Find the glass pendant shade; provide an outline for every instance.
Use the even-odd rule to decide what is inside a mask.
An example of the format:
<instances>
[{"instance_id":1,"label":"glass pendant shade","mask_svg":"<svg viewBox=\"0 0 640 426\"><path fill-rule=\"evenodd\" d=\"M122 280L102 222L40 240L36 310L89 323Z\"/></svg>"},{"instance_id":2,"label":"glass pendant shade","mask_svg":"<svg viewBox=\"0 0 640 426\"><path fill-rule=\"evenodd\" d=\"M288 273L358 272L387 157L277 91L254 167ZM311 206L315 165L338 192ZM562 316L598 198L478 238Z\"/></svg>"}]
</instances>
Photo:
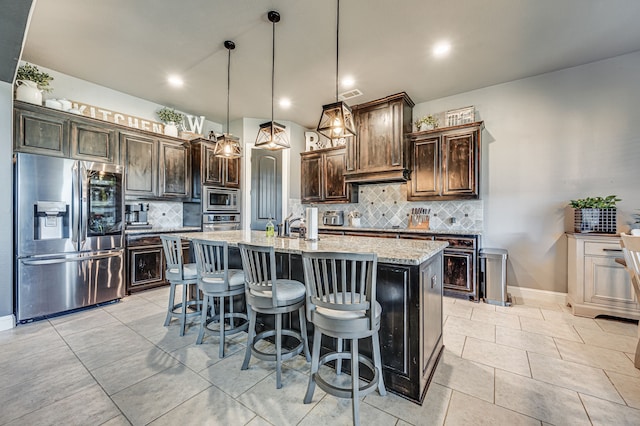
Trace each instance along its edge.
<instances>
[{"instance_id":1,"label":"glass pendant shade","mask_svg":"<svg viewBox=\"0 0 640 426\"><path fill-rule=\"evenodd\" d=\"M257 137L255 146L258 148L262 148L270 150L277 150L290 148L289 141L285 126L273 121L261 124Z\"/></svg>"},{"instance_id":2,"label":"glass pendant shade","mask_svg":"<svg viewBox=\"0 0 640 426\"><path fill-rule=\"evenodd\" d=\"M318 132L330 139L337 139L356 135L355 127L351 108L344 102L340 101L330 104L324 105L321 117L317 129Z\"/></svg>"},{"instance_id":3,"label":"glass pendant shade","mask_svg":"<svg viewBox=\"0 0 640 426\"><path fill-rule=\"evenodd\" d=\"M216 157L233 158L237 158L242 157L242 149L239 138L227 133L225 133L217 139L216 144L214 150L214 154Z\"/></svg>"},{"instance_id":4,"label":"glass pendant shade","mask_svg":"<svg viewBox=\"0 0 640 426\"><path fill-rule=\"evenodd\" d=\"M231 50L235 49L235 42L227 40L223 43L228 52L228 62L227 99L227 112L226 121L227 133L225 133L217 139L213 154L217 157L230 158L237 158L242 157L242 146L238 137L232 135L229 131L229 116L230 94L230 64Z\"/></svg>"}]
</instances>

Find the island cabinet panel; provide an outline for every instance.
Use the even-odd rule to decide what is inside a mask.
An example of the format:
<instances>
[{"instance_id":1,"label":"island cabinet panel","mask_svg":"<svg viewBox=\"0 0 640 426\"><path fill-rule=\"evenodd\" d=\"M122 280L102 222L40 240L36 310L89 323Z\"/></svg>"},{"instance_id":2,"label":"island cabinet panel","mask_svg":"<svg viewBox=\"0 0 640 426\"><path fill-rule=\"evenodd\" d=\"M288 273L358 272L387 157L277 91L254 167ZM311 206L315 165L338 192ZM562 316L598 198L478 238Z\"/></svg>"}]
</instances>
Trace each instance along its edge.
<instances>
[{"instance_id":1,"label":"island cabinet panel","mask_svg":"<svg viewBox=\"0 0 640 426\"><path fill-rule=\"evenodd\" d=\"M438 129L409 134L410 144L412 174L408 187L407 200L414 201L469 199L479 198L480 152L480 139L483 122L478 122L442 129Z\"/></svg>"},{"instance_id":2,"label":"island cabinet panel","mask_svg":"<svg viewBox=\"0 0 640 426\"><path fill-rule=\"evenodd\" d=\"M53 156L64 157L69 157L69 121L67 117L57 113L48 113L43 107L34 107L24 106L25 109L19 108L14 108L14 151L23 152ZM37 108L37 111L32 110Z\"/></svg>"},{"instance_id":3,"label":"island cabinet panel","mask_svg":"<svg viewBox=\"0 0 640 426\"><path fill-rule=\"evenodd\" d=\"M93 124L79 121L71 121L71 157L76 159L100 162L113 164L119 162L119 145L117 142L115 129L107 126L97 126Z\"/></svg>"},{"instance_id":4,"label":"island cabinet panel","mask_svg":"<svg viewBox=\"0 0 640 426\"><path fill-rule=\"evenodd\" d=\"M422 363L421 366L421 377L425 380L429 379L428 373L435 363L439 354L439 348L442 348L443 342L442 330L443 318L442 296L443 294L443 263L433 261L420 267L420 282L421 288L420 301L420 305L424 307L420 312L420 333L423 338L420 350Z\"/></svg>"},{"instance_id":5,"label":"island cabinet panel","mask_svg":"<svg viewBox=\"0 0 640 426\"><path fill-rule=\"evenodd\" d=\"M130 196L156 196L158 163L157 152L157 144L155 139L132 133L120 132L120 138L121 150L123 157L125 191L125 195Z\"/></svg>"},{"instance_id":6,"label":"island cabinet panel","mask_svg":"<svg viewBox=\"0 0 640 426\"><path fill-rule=\"evenodd\" d=\"M346 182L369 182L402 181L407 180L409 174L408 165L408 150L405 135L411 131L411 117L414 104L406 93L400 93L382 99L354 106L353 110L357 135L347 141Z\"/></svg>"},{"instance_id":7,"label":"island cabinet panel","mask_svg":"<svg viewBox=\"0 0 640 426\"><path fill-rule=\"evenodd\" d=\"M160 180L158 191L159 197L170 197L185 198L190 196L191 175L190 166L190 153L188 145L164 140L160 140L159 144L160 152L159 164Z\"/></svg>"},{"instance_id":8,"label":"island cabinet panel","mask_svg":"<svg viewBox=\"0 0 640 426\"><path fill-rule=\"evenodd\" d=\"M344 147L334 147L328 149L306 152L301 154L301 199L302 203L345 203L357 201L357 191L352 190L352 185L346 183L344 177L346 169L346 151Z\"/></svg>"}]
</instances>

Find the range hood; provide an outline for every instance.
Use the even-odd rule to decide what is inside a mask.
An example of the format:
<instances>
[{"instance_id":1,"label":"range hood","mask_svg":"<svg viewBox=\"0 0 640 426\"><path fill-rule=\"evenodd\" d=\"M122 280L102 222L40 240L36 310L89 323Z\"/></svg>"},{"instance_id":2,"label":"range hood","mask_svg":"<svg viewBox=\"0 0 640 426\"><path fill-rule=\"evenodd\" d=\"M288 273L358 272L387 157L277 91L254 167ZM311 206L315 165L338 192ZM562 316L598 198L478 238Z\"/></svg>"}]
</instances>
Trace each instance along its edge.
<instances>
[{"instance_id":1,"label":"range hood","mask_svg":"<svg viewBox=\"0 0 640 426\"><path fill-rule=\"evenodd\" d=\"M348 172L344 174L345 183L374 183L397 182L406 182L410 177L410 171L405 168L398 168L396 169L388 169L376 171L372 171L370 170L362 172Z\"/></svg>"}]
</instances>

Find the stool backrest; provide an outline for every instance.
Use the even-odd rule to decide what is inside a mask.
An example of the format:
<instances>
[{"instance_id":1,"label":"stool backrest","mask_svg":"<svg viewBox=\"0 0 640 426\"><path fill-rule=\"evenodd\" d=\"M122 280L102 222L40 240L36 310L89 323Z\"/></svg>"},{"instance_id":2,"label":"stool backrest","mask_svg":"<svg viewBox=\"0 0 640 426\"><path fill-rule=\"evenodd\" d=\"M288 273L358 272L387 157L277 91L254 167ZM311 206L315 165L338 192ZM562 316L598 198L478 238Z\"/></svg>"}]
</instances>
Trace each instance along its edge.
<instances>
[{"instance_id":1,"label":"stool backrest","mask_svg":"<svg viewBox=\"0 0 640 426\"><path fill-rule=\"evenodd\" d=\"M161 239L163 246L167 269L172 272L179 275L180 280L184 278L182 247L182 241L180 237L168 235L161 235Z\"/></svg>"},{"instance_id":2,"label":"stool backrest","mask_svg":"<svg viewBox=\"0 0 640 426\"><path fill-rule=\"evenodd\" d=\"M365 311L372 325L375 313L373 307L376 297L377 257L376 253L345 253L323 252L303 252L302 255L307 295L307 313L310 318L316 307L322 307L340 311Z\"/></svg>"},{"instance_id":3,"label":"stool backrest","mask_svg":"<svg viewBox=\"0 0 640 426\"><path fill-rule=\"evenodd\" d=\"M260 292L271 292L272 299L274 306L277 306L277 285L273 285L276 281L276 266L275 251L273 246L262 246L243 243L238 243L241 255L245 280L245 284L249 290Z\"/></svg>"},{"instance_id":4,"label":"stool backrest","mask_svg":"<svg viewBox=\"0 0 640 426\"><path fill-rule=\"evenodd\" d=\"M626 264L626 268L631 277L631 281L637 296L640 300L640 236L633 236L622 233L621 236L621 245L624 255Z\"/></svg>"},{"instance_id":5,"label":"stool backrest","mask_svg":"<svg viewBox=\"0 0 640 426\"><path fill-rule=\"evenodd\" d=\"M228 243L225 241L212 241L208 240L194 239L192 241L199 279L208 278L213 278L222 279L228 288Z\"/></svg>"}]
</instances>

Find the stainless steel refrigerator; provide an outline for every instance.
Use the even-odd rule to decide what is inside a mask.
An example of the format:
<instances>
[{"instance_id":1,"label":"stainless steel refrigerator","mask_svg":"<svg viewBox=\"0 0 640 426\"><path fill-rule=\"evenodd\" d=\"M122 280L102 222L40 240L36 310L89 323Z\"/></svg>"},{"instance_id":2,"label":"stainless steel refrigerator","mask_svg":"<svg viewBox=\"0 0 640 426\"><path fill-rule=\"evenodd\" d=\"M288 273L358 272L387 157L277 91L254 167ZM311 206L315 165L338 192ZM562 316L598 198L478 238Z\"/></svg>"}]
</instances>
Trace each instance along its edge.
<instances>
[{"instance_id":1,"label":"stainless steel refrigerator","mask_svg":"<svg viewBox=\"0 0 640 426\"><path fill-rule=\"evenodd\" d=\"M16 265L16 315L18 321L24 321L124 297L125 287L123 221L122 171L120 166L38 155L20 153L15 155L15 187L14 191L15 211L14 225Z\"/></svg>"}]
</instances>

